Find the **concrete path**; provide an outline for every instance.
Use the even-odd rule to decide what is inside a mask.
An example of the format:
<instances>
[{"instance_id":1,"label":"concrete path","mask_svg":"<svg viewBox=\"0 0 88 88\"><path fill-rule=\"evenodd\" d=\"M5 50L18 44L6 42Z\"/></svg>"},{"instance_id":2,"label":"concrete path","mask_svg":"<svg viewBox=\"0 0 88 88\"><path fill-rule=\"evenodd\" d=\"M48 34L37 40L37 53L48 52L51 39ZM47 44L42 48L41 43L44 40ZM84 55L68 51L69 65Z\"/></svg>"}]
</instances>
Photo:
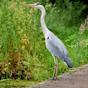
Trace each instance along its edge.
<instances>
[{"instance_id":1,"label":"concrete path","mask_svg":"<svg viewBox=\"0 0 88 88\"><path fill-rule=\"evenodd\" d=\"M88 65L86 65L82 67L77 70L76 71L76 72L71 73L73 74L66 74L62 75L62 79L54 81L50 80L42 83L34 87L31 88L88 88Z\"/></svg>"}]
</instances>

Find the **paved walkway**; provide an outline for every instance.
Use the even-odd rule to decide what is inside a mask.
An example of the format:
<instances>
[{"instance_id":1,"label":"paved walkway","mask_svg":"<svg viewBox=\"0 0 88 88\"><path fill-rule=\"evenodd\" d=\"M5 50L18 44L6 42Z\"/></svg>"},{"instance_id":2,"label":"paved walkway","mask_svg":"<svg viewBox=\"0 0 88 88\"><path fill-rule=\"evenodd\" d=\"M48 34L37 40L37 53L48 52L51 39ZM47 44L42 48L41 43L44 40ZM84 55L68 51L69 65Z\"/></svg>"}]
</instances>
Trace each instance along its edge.
<instances>
[{"instance_id":1,"label":"paved walkway","mask_svg":"<svg viewBox=\"0 0 88 88\"><path fill-rule=\"evenodd\" d=\"M34 88L88 88L88 65L84 66L80 68L75 72L74 72L71 74L66 74L62 76L62 79L54 81L50 80L51 81L47 81L43 83L42 83L35 87L31 87Z\"/></svg>"}]
</instances>

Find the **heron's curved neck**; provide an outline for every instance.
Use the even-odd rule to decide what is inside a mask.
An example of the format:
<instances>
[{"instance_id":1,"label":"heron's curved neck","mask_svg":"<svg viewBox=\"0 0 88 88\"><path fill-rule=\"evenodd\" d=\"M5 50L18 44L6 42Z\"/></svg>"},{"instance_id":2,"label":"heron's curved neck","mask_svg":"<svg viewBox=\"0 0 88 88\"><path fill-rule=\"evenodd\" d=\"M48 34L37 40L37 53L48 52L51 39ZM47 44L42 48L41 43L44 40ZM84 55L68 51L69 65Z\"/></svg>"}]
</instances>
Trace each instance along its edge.
<instances>
[{"instance_id":1,"label":"heron's curved neck","mask_svg":"<svg viewBox=\"0 0 88 88\"><path fill-rule=\"evenodd\" d=\"M46 12L44 8L43 9L39 11L41 11L41 16L40 21L43 32L45 35L47 33L48 29L45 23L45 16Z\"/></svg>"}]
</instances>

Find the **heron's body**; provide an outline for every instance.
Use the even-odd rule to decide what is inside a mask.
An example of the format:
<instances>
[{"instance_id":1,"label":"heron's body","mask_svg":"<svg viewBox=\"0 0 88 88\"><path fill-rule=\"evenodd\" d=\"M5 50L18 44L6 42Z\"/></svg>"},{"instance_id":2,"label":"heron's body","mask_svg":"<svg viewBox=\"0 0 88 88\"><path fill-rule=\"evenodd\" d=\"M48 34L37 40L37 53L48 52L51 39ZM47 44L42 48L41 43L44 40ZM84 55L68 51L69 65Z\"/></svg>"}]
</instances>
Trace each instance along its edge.
<instances>
[{"instance_id":1,"label":"heron's body","mask_svg":"<svg viewBox=\"0 0 88 88\"><path fill-rule=\"evenodd\" d=\"M48 31L46 35L45 36L45 41L46 47L52 55L63 60L63 61L67 63L68 67L72 67L72 63L70 62L67 50L64 45L62 41L59 39L57 39L59 38L52 33L53 32Z\"/></svg>"},{"instance_id":2,"label":"heron's body","mask_svg":"<svg viewBox=\"0 0 88 88\"><path fill-rule=\"evenodd\" d=\"M47 49L51 52L50 53L57 57L59 57L63 59L64 58L62 58L64 54L66 56L67 55L67 51L64 45L61 40L56 37L52 32L49 32L48 36L46 36L45 41Z\"/></svg>"},{"instance_id":3,"label":"heron's body","mask_svg":"<svg viewBox=\"0 0 88 88\"><path fill-rule=\"evenodd\" d=\"M56 79L57 78L57 74L58 70L57 65L55 58L56 57L60 58L61 59L65 62L67 63L65 64L69 65L67 66L71 68L73 66L68 55L67 49L65 47L62 41L50 31L48 29L46 25L44 20L45 14L46 13L45 9L42 5L32 4L31 5L31 6L36 8L40 10L41 12L41 16L40 21L43 32L45 37L45 41L46 47L52 55L54 58L55 67L54 72L54 78Z\"/></svg>"}]
</instances>

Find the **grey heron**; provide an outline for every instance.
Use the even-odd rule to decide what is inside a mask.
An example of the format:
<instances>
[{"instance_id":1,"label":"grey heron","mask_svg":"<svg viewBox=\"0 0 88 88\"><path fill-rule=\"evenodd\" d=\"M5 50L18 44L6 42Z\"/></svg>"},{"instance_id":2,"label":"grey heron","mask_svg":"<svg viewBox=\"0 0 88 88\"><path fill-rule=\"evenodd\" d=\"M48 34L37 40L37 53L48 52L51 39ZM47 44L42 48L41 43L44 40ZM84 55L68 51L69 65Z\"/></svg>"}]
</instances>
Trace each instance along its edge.
<instances>
[{"instance_id":1,"label":"grey heron","mask_svg":"<svg viewBox=\"0 0 88 88\"><path fill-rule=\"evenodd\" d=\"M58 71L58 65L57 58L59 58L67 64L70 69L71 67L72 69L73 65L68 55L67 49L66 48L62 41L53 33L48 29L45 23L45 20L44 20L46 12L44 6L38 3L33 3L35 4L28 4L29 7L36 8L40 10L41 14L40 21L42 29L45 39L45 43L46 47L52 55L54 60L54 70L53 79L57 79Z\"/></svg>"}]
</instances>

